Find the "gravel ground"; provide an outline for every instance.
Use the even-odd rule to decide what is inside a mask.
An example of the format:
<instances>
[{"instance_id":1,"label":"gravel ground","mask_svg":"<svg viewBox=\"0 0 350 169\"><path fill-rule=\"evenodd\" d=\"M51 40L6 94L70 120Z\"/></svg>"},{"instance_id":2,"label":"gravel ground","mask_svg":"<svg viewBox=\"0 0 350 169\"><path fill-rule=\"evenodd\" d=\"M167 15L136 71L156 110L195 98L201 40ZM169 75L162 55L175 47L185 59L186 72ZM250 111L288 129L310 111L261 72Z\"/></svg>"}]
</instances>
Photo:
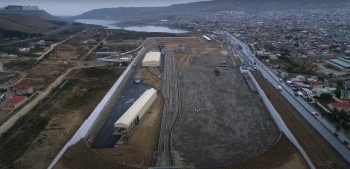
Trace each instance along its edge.
<instances>
[{"instance_id":1,"label":"gravel ground","mask_svg":"<svg viewBox=\"0 0 350 169\"><path fill-rule=\"evenodd\" d=\"M175 126L173 134L173 152L176 159L176 165L183 166L208 167L226 164L246 159L260 154L268 149L277 140L279 133L272 119L256 94L252 93L244 80L243 76L239 73L238 69L221 70L221 76L215 76L214 71L215 67L225 60L231 66L230 58L221 56L205 55L192 60L190 63L192 66L188 68L179 68L179 76L181 80L180 86L181 100L182 101L181 114ZM193 110L202 109L198 113Z\"/></svg>"}]
</instances>

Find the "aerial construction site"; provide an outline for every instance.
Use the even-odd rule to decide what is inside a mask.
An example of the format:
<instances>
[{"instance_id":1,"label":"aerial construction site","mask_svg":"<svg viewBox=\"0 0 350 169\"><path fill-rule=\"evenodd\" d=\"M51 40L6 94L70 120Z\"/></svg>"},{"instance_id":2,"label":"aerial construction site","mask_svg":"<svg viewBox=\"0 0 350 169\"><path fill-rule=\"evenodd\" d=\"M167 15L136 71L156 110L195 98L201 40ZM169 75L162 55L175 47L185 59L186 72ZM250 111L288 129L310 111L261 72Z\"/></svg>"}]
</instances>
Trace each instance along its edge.
<instances>
[{"instance_id":1,"label":"aerial construction site","mask_svg":"<svg viewBox=\"0 0 350 169\"><path fill-rule=\"evenodd\" d=\"M56 104L49 104L47 112L51 106L56 112L57 106L66 107L72 103L71 109L77 112L76 108L80 107L83 103L73 99L90 97L88 90L103 88L106 93L94 99L97 105L90 106L91 111L84 107L84 118L79 119L79 124L63 130L58 120L48 122L45 129L22 157L17 162L18 167L32 168L46 166L50 168L132 168L163 167L192 168L262 169L279 168L285 169L292 168L304 169L310 168L309 159L316 168L326 168L330 166L342 167L347 166L330 147L322 140L317 140L318 135L279 94L277 90L267 82L257 69L248 72L239 67L244 63L237 54L233 47L226 44L224 38L219 36L212 39L199 36L193 37L170 37L148 38L138 47L132 51L135 55L128 64L125 70L111 66L108 71L101 68L90 68L83 71L73 70L67 74L68 80L66 88L62 87L65 96L60 95L53 99ZM275 120L258 90L259 86L268 95L271 102L299 143L295 144ZM49 138L59 129L65 132L59 135L60 139L58 146L53 138ZM42 157L36 152L41 149L45 149L46 157ZM31 164L27 161L34 161L40 157L41 163ZM106 85L112 86L108 92ZM299 144L304 149L300 152ZM304 151L309 158L305 159ZM92 84L100 82L99 86ZM90 87L84 88L84 83ZM67 100L62 103L58 100ZM69 78L76 80L70 82ZM66 118L60 120L70 121ZM66 46L62 45L59 49Z\"/></svg>"},{"instance_id":2,"label":"aerial construction site","mask_svg":"<svg viewBox=\"0 0 350 169\"><path fill-rule=\"evenodd\" d=\"M155 167L174 166L181 168L213 168L217 167L238 168L256 168L256 165L261 165L265 168L287 167L308 168L307 164L296 148L277 127L256 91L252 90L234 62L233 58L222 43L215 41L209 42L199 37L188 37L186 38L152 38L144 42L144 47L139 53L131 67L129 78L125 79L124 86L114 100L104 118L100 119L92 127L83 139L67 149L55 166L61 168L72 166L88 168L92 166L100 168L109 167L129 168L138 167L145 168L151 166ZM136 110L135 104L140 105L139 99L152 88L158 92L156 98L145 110L137 109L138 113L131 116L130 109ZM159 63L153 62L147 66L143 61L150 51L159 53ZM92 160L86 163L87 158Z\"/></svg>"}]
</instances>

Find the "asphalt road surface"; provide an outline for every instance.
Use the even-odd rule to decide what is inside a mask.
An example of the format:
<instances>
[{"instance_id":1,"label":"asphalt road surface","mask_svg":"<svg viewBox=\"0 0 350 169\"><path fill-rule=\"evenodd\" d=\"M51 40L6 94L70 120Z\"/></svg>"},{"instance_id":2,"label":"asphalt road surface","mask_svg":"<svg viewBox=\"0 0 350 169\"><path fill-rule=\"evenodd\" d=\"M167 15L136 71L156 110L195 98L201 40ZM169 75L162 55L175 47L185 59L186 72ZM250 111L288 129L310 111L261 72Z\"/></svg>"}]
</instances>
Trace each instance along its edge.
<instances>
[{"instance_id":1,"label":"asphalt road surface","mask_svg":"<svg viewBox=\"0 0 350 169\"><path fill-rule=\"evenodd\" d=\"M270 70L265 66L257 59L252 55L246 45L236 39L236 38L232 37L232 41L240 43L243 48L243 52L240 53L247 59L252 60L256 62L256 67L271 84L277 87L277 86L281 85L283 89L281 93L293 106L312 126L318 131L329 144L331 144L334 149L343 156L344 160L350 163L350 151L349 147L342 142L345 140L350 143L350 140L346 137L342 131L337 132L335 127L331 124L324 118L321 116L314 116L310 113L318 111L311 106L304 100L300 97L294 97L294 91L289 87L283 83L279 83L279 78ZM336 132L340 135L336 138L332 133Z\"/></svg>"},{"instance_id":2,"label":"asphalt road surface","mask_svg":"<svg viewBox=\"0 0 350 169\"><path fill-rule=\"evenodd\" d=\"M117 101L111 112L94 141L91 147L92 149L111 148L116 144L120 137L121 136L117 136L113 135L114 129L114 123L130 108L133 104L146 90L151 88L151 86L148 86L144 84L142 79L139 84L135 84L134 82L135 78L134 78L137 72L141 67L144 56L142 56L142 57L137 64L134 71L130 77L130 78L121 95ZM150 48L148 48L149 52Z\"/></svg>"}]
</instances>

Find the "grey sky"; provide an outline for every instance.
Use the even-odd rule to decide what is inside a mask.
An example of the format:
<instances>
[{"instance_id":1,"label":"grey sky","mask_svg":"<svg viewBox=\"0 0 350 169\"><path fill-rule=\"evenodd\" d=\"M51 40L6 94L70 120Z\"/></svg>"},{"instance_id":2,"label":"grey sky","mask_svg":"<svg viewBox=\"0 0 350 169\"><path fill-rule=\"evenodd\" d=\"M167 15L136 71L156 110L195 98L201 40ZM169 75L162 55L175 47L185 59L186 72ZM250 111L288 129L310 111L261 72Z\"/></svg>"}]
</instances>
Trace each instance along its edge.
<instances>
[{"instance_id":1,"label":"grey sky","mask_svg":"<svg viewBox=\"0 0 350 169\"><path fill-rule=\"evenodd\" d=\"M13 5L26 5L39 6L39 8L45 10L51 14L56 15L62 15L66 16L70 15L78 15L82 13L93 9L104 8L110 8L124 6L122 7L143 6L167 6L173 4L193 2L200 1L205 1L203 0L0 0L0 7L6 6L10 4Z\"/></svg>"}]
</instances>

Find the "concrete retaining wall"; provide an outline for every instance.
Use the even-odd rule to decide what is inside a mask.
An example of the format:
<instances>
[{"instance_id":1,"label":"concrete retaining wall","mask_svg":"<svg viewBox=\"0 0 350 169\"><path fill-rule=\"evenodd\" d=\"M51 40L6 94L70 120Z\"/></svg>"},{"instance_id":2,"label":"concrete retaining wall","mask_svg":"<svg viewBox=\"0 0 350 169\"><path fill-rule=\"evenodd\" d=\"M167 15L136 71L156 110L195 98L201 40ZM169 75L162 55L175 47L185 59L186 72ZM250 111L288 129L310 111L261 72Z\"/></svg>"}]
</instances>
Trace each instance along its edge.
<instances>
[{"instance_id":1,"label":"concrete retaining wall","mask_svg":"<svg viewBox=\"0 0 350 169\"><path fill-rule=\"evenodd\" d=\"M270 114L281 131L283 131L287 137L297 148L301 153L304 158L310 167L310 168L315 169L315 168L303 149L299 144L292 133L290 131L286 125L283 120L275 109L272 104L263 91L254 77L251 73L252 72L248 72L249 75L251 79L255 85L260 95L264 102L264 103Z\"/></svg>"}]
</instances>

